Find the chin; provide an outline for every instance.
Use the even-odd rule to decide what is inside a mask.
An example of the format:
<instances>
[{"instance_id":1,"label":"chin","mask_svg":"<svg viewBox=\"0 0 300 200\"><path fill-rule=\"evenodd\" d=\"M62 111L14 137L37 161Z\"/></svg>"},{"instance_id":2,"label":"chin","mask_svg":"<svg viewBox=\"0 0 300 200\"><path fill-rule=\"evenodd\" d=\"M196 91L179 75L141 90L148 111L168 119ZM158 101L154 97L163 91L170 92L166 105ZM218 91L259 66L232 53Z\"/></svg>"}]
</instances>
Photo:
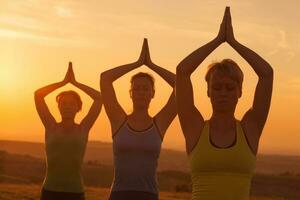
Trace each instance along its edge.
<instances>
[{"instance_id":1,"label":"chin","mask_svg":"<svg viewBox=\"0 0 300 200\"><path fill-rule=\"evenodd\" d=\"M135 107L149 107L150 102L148 101L135 101L134 104Z\"/></svg>"},{"instance_id":2,"label":"chin","mask_svg":"<svg viewBox=\"0 0 300 200\"><path fill-rule=\"evenodd\" d=\"M232 107L227 104L215 104L213 107L213 111L222 112L227 112L233 110L230 108Z\"/></svg>"},{"instance_id":3,"label":"chin","mask_svg":"<svg viewBox=\"0 0 300 200\"><path fill-rule=\"evenodd\" d=\"M148 109L149 105L150 104L142 103L135 103L134 106L135 108L140 109Z\"/></svg>"},{"instance_id":4,"label":"chin","mask_svg":"<svg viewBox=\"0 0 300 200\"><path fill-rule=\"evenodd\" d=\"M67 119L74 119L75 117L75 115L65 114L60 116L62 116L62 118Z\"/></svg>"}]
</instances>

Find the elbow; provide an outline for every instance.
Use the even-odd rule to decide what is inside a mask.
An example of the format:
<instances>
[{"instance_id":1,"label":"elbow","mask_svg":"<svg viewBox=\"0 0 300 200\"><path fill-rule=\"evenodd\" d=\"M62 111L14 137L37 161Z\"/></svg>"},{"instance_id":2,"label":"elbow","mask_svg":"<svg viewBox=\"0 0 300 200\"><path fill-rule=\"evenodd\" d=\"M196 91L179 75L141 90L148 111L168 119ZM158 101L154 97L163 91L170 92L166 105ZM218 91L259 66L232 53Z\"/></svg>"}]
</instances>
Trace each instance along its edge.
<instances>
[{"instance_id":1,"label":"elbow","mask_svg":"<svg viewBox=\"0 0 300 200\"><path fill-rule=\"evenodd\" d=\"M102 72L100 75L100 82L102 82L105 78L105 72Z\"/></svg>"},{"instance_id":2,"label":"elbow","mask_svg":"<svg viewBox=\"0 0 300 200\"><path fill-rule=\"evenodd\" d=\"M105 72L104 72L100 74L100 85L101 87L105 84L103 83L106 83L108 80L107 76Z\"/></svg>"},{"instance_id":3,"label":"elbow","mask_svg":"<svg viewBox=\"0 0 300 200\"><path fill-rule=\"evenodd\" d=\"M268 73L268 77L269 76L273 78L274 74L274 71L272 67L271 66Z\"/></svg>"},{"instance_id":4,"label":"elbow","mask_svg":"<svg viewBox=\"0 0 300 200\"><path fill-rule=\"evenodd\" d=\"M100 79L100 87L101 91L105 90L105 88L109 87L112 83L113 82L110 78L110 76L109 78L105 72L103 72L102 74L101 72Z\"/></svg>"},{"instance_id":5,"label":"elbow","mask_svg":"<svg viewBox=\"0 0 300 200\"><path fill-rule=\"evenodd\" d=\"M108 76L107 72L102 72L100 75L100 83L111 82L111 78Z\"/></svg>"},{"instance_id":6,"label":"elbow","mask_svg":"<svg viewBox=\"0 0 300 200\"><path fill-rule=\"evenodd\" d=\"M42 91L38 90L34 92L34 100L37 102L43 99L44 97L44 93L43 95Z\"/></svg>"},{"instance_id":7,"label":"elbow","mask_svg":"<svg viewBox=\"0 0 300 200\"><path fill-rule=\"evenodd\" d=\"M186 65L184 65L181 63L177 66L176 71L176 76L179 76L177 75L182 76L190 76L192 72L189 72L185 66Z\"/></svg>"},{"instance_id":8,"label":"elbow","mask_svg":"<svg viewBox=\"0 0 300 200\"><path fill-rule=\"evenodd\" d=\"M36 90L34 93L34 98L37 99L41 97L42 95L42 94L40 90Z\"/></svg>"},{"instance_id":9,"label":"elbow","mask_svg":"<svg viewBox=\"0 0 300 200\"><path fill-rule=\"evenodd\" d=\"M101 101L102 97L101 98L101 93L99 92L97 92L94 97L94 100Z\"/></svg>"},{"instance_id":10,"label":"elbow","mask_svg":"<svg viewBox=\"0 0 300 200\"><path fill-rule=\"evenodd\" d=\"M185 70L184 71L183 65L179 64L176 68L176 75L181 74L183 74Z\"/></svg>"},{"instance_id":11,"label":"elbow","mask_svg":"<svg viewBox=\"0 0 300 200\"><path fill-rule=\"evenodd\" d=\"M265 72L264 72L262 77L261 78L273 79L274 75L274 71L272 67L270 65Z\"/></svg>"}]
</instances>

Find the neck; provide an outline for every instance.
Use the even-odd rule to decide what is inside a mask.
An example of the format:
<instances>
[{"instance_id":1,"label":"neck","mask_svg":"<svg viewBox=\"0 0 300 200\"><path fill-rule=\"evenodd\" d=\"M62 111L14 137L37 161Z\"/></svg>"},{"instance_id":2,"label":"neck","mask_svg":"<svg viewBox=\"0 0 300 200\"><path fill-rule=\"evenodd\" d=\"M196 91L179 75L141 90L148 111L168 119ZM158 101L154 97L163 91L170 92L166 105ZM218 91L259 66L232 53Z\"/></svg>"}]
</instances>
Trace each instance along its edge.
<instances>
[{"instance_id":1,"label":"neck","mask_svg":"<svg viewBox=\"0 0 300 200\"><path fill-rule=\"evenodd\" d=\"M210 119L211 121L220 122L228 123L228 122L236 120L235 119L234 114L233 112L229 112L223 113L213 112L211 119Z\"/></svg>"},{"instance_id":2,"label":"neck","mask_svg":"<svg viewBox=\"0 0 300 200\"><path fill-rule=\"evenodd\" d=\"M140 119L148 118L150 117L148 111L148 109L134 109L132 113L131 112L131 116L136 117Z\"/></svg>"},{"instance_id":3,"label":"neck","mask_svg":"<svg viewBox=\"0 0 300 200\"><path fill-rule=\"evenodd\" d=\"M74 125L75 121L74 123L74 118L62 118L61 124L63 125L61 126L68 127Z\"/></svg>"}]
</instances>

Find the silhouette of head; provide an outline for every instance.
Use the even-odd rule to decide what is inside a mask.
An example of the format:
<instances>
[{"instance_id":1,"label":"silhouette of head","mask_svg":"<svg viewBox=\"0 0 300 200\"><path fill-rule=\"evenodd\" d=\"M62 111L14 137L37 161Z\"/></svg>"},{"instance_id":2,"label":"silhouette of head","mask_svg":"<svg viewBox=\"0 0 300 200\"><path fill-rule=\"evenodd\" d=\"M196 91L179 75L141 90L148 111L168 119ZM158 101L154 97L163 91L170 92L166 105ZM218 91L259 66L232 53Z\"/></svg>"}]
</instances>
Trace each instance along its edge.
<instances>
[{"instance_id":1,"label":"silhouette of head","mask_svg":"<svg viewBox=\"0 0 300 200\"><path fill-rule=\"evenodd\" d=\"M208 88L207 90L207 94L211 101L212 105L214 111L222 111L220 112L234 111L237 103L242 94L243 73L237 63L230 59L225 59L220 62L214 63L208 66L208 70L206 74L205 79L207 83Z\"/></svg>"},{"instance_id":2,"label":"silhouette of head","mask_svg":"<svg viewBox=\"0 0 300 200\"><path fill-rule=\"evenodd\" d=\"M153 76L147 73L141 72L140 72L131 77L131 84L130 95L131 97L135 108L148 108L152 98L154 97L155 90L154 85L154 80Z\"/></svg>"},{"instance_id":3,"label":"silhouette of head","mask_svg":"<svg viewBox=\"0 0 300 200\"><path fill-rule=\"evenodd\" d=\"M71 91L64 91L57 95L56 100L57 101L59 110L63 118L74 118L76 114L76 113L80 111L82 107L82 102L80 97L75 91Z\"/></svg>"}]
</instances>

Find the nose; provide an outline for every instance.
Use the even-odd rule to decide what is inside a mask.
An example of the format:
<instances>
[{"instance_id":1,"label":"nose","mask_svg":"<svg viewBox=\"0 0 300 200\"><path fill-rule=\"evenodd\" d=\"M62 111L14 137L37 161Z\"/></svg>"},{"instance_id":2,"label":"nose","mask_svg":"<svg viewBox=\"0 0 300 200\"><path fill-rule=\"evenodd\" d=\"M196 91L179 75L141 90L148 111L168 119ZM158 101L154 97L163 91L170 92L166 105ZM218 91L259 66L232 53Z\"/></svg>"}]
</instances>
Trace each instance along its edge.
<instances>
[{"instance_id":1,"label":"nose","mask_svg":"<svg viewBox=\"0 0 300 200\"><path fill-rule=\"evenodd\" d=\"M228 94L228 92L226 88L224 87L223 86L219 92L220 96L227 96Z\"/></svg>"}]
</instances>

